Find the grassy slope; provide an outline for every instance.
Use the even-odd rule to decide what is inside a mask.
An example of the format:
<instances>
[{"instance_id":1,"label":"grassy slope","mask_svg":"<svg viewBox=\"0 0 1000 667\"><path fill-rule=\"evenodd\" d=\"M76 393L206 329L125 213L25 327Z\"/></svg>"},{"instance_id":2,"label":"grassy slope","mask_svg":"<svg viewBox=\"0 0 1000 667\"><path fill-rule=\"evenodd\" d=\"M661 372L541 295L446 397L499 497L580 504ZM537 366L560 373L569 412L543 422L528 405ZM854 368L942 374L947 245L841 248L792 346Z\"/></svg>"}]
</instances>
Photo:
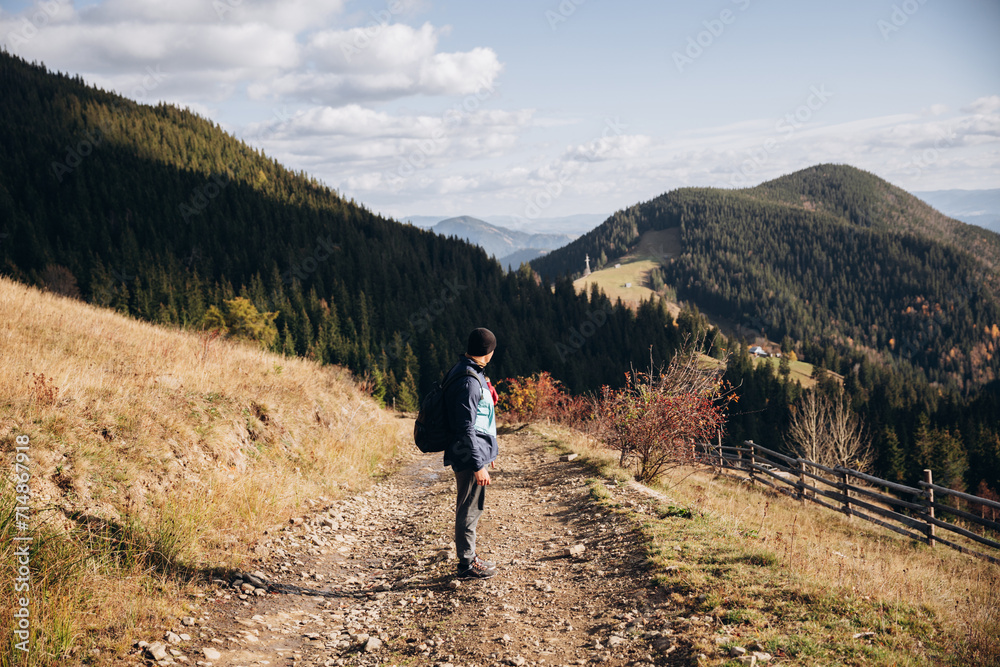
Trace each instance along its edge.
<instances>
[{"instance_id":1,"label":"grassy slope","mask_svg":"<svg viewBox=\"0 0 1000 667\"><path fill-rule=\"evenodd\" d=\"M708 657L701 665L737 665L726 656L729 646L748 647L755 643L787 665L1000 665L1000 568L946 548L932 549L857 519L849 519L828 510L694 469L677 469L656 489L671 499L660 504L655 517L616 502L609 488L631 476L616 466L617 455L575 432L558 426L532 426L560 450L578 452L601 472L602 479L593 482L595 496L604 497L610 508L631 513L643 524L648 539L651 574L675 602L677 628L694 635L695 647ZM712 617L711 626L683 619Z\"/></svg>"},{"instance_id":2,"label":"grassy slope","mask_svg":"<svg viewBox=\"0 0 1000 667\"><path fill-rule=\"evenodd\" d=\"M663 264L665 260L676 255L680 249L680 228L646 232L632 251L619 259L611 261L602 269L592 272L590 276L580 278L574 281L575 288L579 291L589 290L595 283L613 302L620 298L624 304L637 308L640 301L648 300L657 293L648 287L648 275L652 269ZM668 300L666 305L675 318L680 310L678 303ZM614 264L621 264L617 269ZM631 282L631 287L624 286Z\"/></svg>"},{"instance_id":3,"label":"grassy slope","mask_svg":"<svg viewBox=\"0 0 1000 667\"><path fill-rule=\"evenodd\" d=\"M619 260L621 267L615 268L615 263L610 263L606 268L593 272L588 276L574 280L574 286L579 292L589 291L595 283L613 302L619 299L625 304L635 307L642 301L647 300L656 293L646 285L649 271L659 265L655 260L624 257ZM676 304L670 302L671 312L675 314L680 311ZM630 282L632 287L626 287Z\"/></svg>"},{"instance_id":4,"label":"grassy slope","mask_svg":"<svg viewBox=\"0 0 1000 667\"><path fill-rule=\"evenodd\" d=\"M580 278L574 281L574 287L581 292L588 290L595 284L613 301L620 299L626 304L637 307L640 301L649 299L658 293L647 287L649 271L679 251L679 229L673 229L645 232L634 250L618 260L610 262L604 269L592 272L590 276ZM797 360L791 363L792 379L798 380L804 388L810 388L817 383L812 377L813 365ZM672 316L676 317L680 311L679 303L665 299ZM772 363L777 371L780 359L775 357L764 359L755 357L755 363ZM710 317L709 321L717 326L721 324ZM766 342L766 339L758 339L755 343ZM625 287L629 282L633 286Z\"/></svg>"},{"instance_id":5,"label":"grassy slope","mask_svg":"<svg viewBox=\"0 0 1000 667\"><path fill-rule=\"evenodd\" d=\"M235 567L246 561L262 532L298 513L305 500L356 489L380 469L402 441L397 422L357 389L345 371L222 340L206 345L196 334L161 328L0 278L0 346L5 352L0 371L0 441L6 460L12 460L16 435L29 435L33 528L37 535L32 561L35 601L47 594L50 600L33 608L34 664L61 664L75 646L77 659L94 646L123 647L167 614L176 613L183 592L216 567ZM2 562L12 562L9 517L11 487L5 484L0 517ZM0 605L11 607L11 572L5 566L0 577ZM0 625L0 643L9 640L9 615Z\"/></svg>"},{"instance_id":6,"label":"grassy slope","mask_svg":"<svg viewBox=\"0 0 1000 667\"><path fill-rule=\"evenodd\" d=\"M812 377L813 369L813 365L802 361L794 361L790 363L791 374L790 378L799 382L803 388L807 389L815 386L816 382ZM754 357L754 364L769 363L773 366L777 374L781 359L777 357Z\"/></svg>"}]
</instances>

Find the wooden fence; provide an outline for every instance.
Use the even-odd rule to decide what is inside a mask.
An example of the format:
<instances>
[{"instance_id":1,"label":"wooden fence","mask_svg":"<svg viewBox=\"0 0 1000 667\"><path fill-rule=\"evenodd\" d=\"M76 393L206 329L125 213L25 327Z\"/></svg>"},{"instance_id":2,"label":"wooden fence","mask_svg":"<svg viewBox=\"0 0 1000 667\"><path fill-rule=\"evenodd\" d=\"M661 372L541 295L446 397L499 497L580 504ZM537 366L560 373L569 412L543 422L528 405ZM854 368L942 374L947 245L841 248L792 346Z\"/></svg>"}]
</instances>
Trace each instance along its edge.
<instances>
[{"instance_id":1,"label":"wooden fence","mask_svg":"<svg viewBox=\"0 0 1000 667\"><path fill-rule=\"evenodd\" d=\"M987 531L993 531L994 537L1000 536L1000 523L961 509L961 501L993 510L1000 511L1000 503L935 485L930 470L926 470L918 488L896 483L843 467L829 467L806 459L788 456L746 440L742 447L707 444L697 446L698 460L719 470L735 471L738 478L765 485L796 498L804 504L807 500L851 517L855 516L931 546L939 543L1000 565L1000 552L992 554L983 553L955 541L957 535L970 540L973 545L984 545L1000 551L1000 542L986 536ZM943 519L945 514L965 523L968 528ZM983 535L969 530L974 525L983 527ZM942 497L954 500L956 507L943 502ZM948 532L946 539L938 528Z\"/></svg>"}]
</instances>

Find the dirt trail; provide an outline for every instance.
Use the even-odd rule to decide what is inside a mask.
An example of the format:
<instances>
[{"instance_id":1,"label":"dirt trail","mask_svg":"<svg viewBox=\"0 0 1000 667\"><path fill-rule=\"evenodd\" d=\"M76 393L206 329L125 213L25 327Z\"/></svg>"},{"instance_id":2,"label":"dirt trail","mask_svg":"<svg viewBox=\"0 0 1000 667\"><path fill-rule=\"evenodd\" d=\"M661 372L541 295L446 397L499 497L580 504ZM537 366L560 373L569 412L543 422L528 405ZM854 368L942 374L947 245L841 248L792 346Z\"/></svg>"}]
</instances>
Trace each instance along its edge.
<instances>
[{"instance_id":1,"label":"dirt trail","mask_svg":"<svg viewBox=\"0 0 1000 667\"><path fill-rule=\"evenodd\" d=\"M667 606L649 579L639 530L628 518L594 503L585 480L591 475L580 463L559 461L537 437L524 430L501 436L501 457L486 499L487 510L479 524L479 553L499 565L499 575L487 581L456 580L453 535L454 479L450 470L441 466L440 455L416 457L400 471L363 494L322 507L266 544L266 555L252 568L268 589L239 599L232 582L222 582L200 608L201 617L179 620L175 633L188 633L193 639L169 646L182 655L172 658L219 667L266 665L576 665L598 663L610 665L687 664L691 658L684 642L669 630ZM621 487L630 504L642 508L634 489ZM583 543L581 554L561 555L561 550Z\"/></svg>"}]
</instances>

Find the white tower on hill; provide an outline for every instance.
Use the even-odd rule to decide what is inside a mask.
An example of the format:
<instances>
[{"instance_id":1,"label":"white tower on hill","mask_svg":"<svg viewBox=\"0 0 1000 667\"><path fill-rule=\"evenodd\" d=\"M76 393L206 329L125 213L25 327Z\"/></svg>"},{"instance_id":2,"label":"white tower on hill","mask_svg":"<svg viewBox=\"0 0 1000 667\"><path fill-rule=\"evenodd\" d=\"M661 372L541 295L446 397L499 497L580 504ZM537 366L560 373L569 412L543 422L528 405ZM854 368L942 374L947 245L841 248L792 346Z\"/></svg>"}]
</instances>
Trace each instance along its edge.
<instances>
[{"instance_id":1,"label":"white tower on hill","mask_svg":"<svg viewBox=\"0 0 1000 667\"><path fill-rule=\"evenodd\" d=\"M590 275L591 271L589 263L589 255L588 253L585 257L585 269L583 275L585 277Z\"/></svg>"}]
</instances>

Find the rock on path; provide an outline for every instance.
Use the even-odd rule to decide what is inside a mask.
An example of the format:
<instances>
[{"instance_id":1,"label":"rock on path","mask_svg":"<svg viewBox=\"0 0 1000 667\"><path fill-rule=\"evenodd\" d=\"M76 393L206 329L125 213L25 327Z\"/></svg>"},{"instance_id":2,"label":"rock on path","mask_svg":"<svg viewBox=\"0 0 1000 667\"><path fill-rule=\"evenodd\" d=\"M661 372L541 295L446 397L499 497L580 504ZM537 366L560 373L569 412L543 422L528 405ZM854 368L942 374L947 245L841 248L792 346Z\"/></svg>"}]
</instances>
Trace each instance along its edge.
<instances>
[{"instance_id":1,"label":"rock on path","mask_svg":"<svg viewBox=\"0 0 1000 667\"><path fill-rule=\"evenodd\" d=\"M487 493L487 510L479 524L479 554L498 563L499 575L487 581L456 580L453 529L454 478L437 455L417 456L402 470L360 495L315 508L315 513L294 521L263 545L261 561L237 579L216 581L197 616L178 619L173 635L187 637L158 664L190 664L219 667L266 665L501 665L606 665L685 664L691 657L665 600L651 584L638 531L629 519L591 501L585 468L578 462L562 461L526 430L501 436L501 457ZM634 490L623 488L631 506L642 508Z\"/></svg>"}]
</instances>

